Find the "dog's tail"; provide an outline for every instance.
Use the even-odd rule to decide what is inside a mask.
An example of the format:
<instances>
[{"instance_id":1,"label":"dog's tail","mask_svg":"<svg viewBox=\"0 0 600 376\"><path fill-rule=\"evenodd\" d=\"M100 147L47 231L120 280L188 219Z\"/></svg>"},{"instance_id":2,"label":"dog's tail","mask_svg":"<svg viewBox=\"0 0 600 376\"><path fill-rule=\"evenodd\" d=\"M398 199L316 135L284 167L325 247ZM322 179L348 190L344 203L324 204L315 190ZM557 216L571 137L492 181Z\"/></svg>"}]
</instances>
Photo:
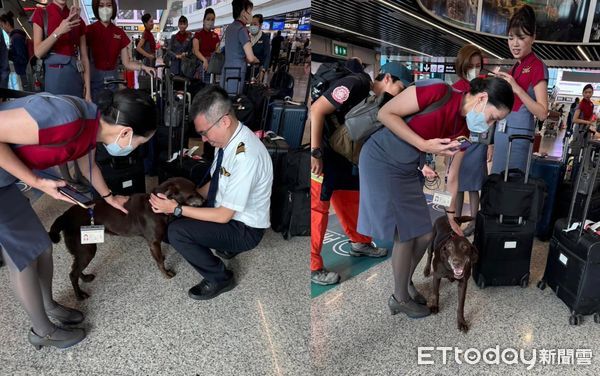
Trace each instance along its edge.
<instances>
[{"instance_id":1,"label":"dog's tail","mask_svg":"<svg viewBox=\"0 0 600 376\"><path fill-rule=\"evenodd\" d=\"M60 242L61 238L60 234L64 229L67 222L67 219L65 214L63 214L57 218L51 226L50 230L48 234L52 242L56 244Z\"/></svg>"}]
</instances>

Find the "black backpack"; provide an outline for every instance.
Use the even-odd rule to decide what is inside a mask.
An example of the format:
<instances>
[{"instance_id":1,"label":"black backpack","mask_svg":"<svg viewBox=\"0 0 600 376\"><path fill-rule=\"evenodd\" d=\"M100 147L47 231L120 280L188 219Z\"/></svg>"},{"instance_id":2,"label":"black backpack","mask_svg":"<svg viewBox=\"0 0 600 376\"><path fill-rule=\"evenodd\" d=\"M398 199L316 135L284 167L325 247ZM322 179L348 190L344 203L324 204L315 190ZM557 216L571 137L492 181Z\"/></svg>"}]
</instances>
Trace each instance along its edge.
<instances>
[{"instance_id":1,"label":"black backpack","mask_svg":"<svg viewBox=\"0 0 600 376\"><path fill-rule=\"evenodd\" d=\"M342 78L354 73L343 65L343 63L337 62L335 63L325 63L321 65L317 71L311 78L311 99L314 101L320 97L324 92L328 90L331 84Z\"/></svg>"}]
</instances>

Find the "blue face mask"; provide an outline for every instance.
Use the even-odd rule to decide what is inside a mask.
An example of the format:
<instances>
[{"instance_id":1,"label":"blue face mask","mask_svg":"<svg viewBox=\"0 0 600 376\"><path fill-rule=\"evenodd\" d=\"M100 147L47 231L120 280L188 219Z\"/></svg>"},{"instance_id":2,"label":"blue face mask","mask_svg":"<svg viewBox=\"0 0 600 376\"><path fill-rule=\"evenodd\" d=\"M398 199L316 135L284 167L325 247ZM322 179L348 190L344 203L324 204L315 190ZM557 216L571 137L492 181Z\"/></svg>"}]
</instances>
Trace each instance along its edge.
<instances>
[{"instance_id":1,"label":"blue face mask","mask_svg":"<svg viewBox=\"0 0 600 376\"><path fill-rule=\"evenodd\" d=\"M122 132L119 134L114 142L108 145L105 145L107 151L110 155L115 156L126 156L130 154L134 149L132 145L131 145L133 137L133 132L131 132L131 137L128 145L124 147L121 147L118 143L118 141Z\"/></svg>"},{"instance_id":2,"label":"blue face mask","mask_svg":"<svg viewBox=\"0 0 600 376\"><path fill-rule=\"evenodd\" d=\"M251 34L254 35L258 34L260 30L259 26L253 25L252 24L249 28Z\"/></svg>"},{"instance_id":3,"label":"blue face mask","mask_svg":"<svg viewBox=\"0 0 600 376\"><path fill-rule=\"evenodd\" d=\"M484 113L485 108L487 104L487 100L481 112L476 112L475 110L476 104L471 111L467 114L466 119L467 125L470 132L477 133L482 133L487 131L489 127L488 123L486 121Z\"/></svg>"}]
</instances>

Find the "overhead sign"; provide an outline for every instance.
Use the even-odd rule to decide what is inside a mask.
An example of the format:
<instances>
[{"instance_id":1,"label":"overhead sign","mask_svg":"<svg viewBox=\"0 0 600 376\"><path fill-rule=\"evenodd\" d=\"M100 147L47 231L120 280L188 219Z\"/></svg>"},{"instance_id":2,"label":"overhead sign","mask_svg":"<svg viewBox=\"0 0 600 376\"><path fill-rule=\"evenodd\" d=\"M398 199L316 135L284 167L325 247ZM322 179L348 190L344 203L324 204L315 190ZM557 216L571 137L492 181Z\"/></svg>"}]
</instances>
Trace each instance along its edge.
<instances>
[{"instance_id":1,"label":"overhead sign","mask_svg":"<svg viewBox=\"0 0 600 376\"><path fill-rule=\"evenodd\" d=\"M445 71L445 73L452 74L456 74L454 63L447 63L444 65Z\"/></svg>"},{"instance_id":2,"label":"overhead sign","mask_svg":"<svg viewBox=\"0 0 600 376\"><path fill-rule=\"evenodd\" d=\"M431 67L430 63L423 63L423 66L422 71L428 73L431 71Z\"/></svg>"},{"instance_id":3,"label":"overhead sign","mask_svg":"<svg viewBox=\"0 0 600 376\"><path fill-rule=\"evenodd\" d=\"M347 44L339 42L332 41L332 51L333 55L337 56L346 57L348 56L348 51Z\"/></svg>"}]
</instances>

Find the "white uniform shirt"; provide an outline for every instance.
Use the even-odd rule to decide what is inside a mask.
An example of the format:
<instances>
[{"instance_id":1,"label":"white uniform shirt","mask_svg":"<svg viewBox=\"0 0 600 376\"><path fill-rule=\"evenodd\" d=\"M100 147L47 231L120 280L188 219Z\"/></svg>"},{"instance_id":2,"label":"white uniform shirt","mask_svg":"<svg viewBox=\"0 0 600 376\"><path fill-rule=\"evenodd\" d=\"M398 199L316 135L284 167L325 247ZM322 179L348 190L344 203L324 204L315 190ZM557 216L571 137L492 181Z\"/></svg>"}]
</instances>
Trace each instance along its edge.
<instances>
[{"instance_id":1,"label":"white uniform shirt","mask_svg":"<svg viewBox=\"0 0 600 376\"><path fill-rule=\"evenodd\" d=\"M267 150L259 138L248 128L240 122L230 141L224 149L223 158L215 203L215 207L225 207L235 211L233 219L241 222L248 226L255 228L270 228L270 201L273 178L273 164ZM215 174L216 162L211 169L211 174ZM216 161L218 149L215 149L215 159Z\"/></svg>"}]
</instances>

